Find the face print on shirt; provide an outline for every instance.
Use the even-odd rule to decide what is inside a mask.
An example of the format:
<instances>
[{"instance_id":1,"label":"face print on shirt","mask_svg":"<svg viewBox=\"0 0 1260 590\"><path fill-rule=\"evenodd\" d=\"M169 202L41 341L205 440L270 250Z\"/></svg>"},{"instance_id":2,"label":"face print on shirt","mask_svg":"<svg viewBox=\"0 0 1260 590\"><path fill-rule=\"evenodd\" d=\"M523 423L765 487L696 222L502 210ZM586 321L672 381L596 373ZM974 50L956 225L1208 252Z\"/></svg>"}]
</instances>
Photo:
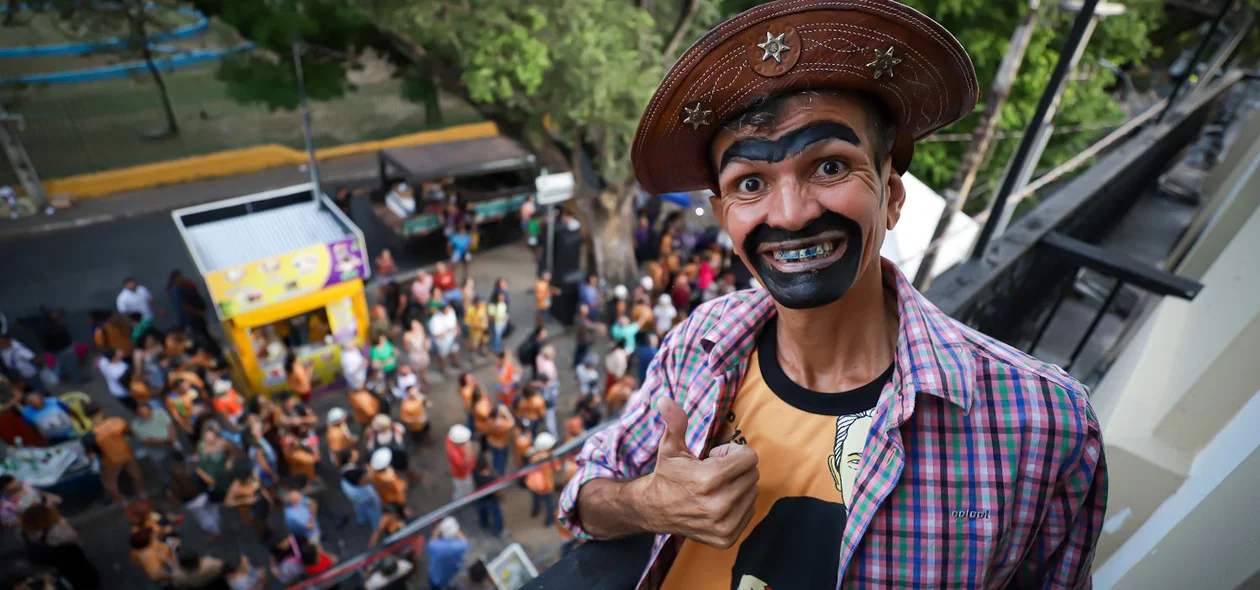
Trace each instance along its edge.
<instances>
[{"instance_id":1,"label":"face print on shirt","mask_svg":"<svg viewBox=\"0 0 1260 590\"><path fill-rule=\"evenodd\" d=\"M834 453L826 459L836 486L841 493L846 506L852 505L854 485L860 466L862 452L871 427L874 410L872 409L860 413L840 416L837 419Z\"/></svg>"}]
</instances>

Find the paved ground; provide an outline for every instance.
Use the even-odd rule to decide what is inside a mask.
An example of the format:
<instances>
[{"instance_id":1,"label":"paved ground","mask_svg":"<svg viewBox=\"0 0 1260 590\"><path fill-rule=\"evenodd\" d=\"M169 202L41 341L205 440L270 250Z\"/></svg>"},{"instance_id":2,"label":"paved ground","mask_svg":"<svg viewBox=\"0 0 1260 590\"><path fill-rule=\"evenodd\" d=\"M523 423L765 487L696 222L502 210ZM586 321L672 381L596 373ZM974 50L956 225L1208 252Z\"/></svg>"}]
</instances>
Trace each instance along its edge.
<instances>
[{"instance_id":1,"label":"paved ground","mask_svg":"<svg viewBox=\"0 0 1260 590\"><path fill-rule=\"evenodd\" d=\"M182 249L152 249L162 240L177 239L172 230L159 229L150 218L141 218L63 234L73 240L59 240L58 258L37 257L49 262L18 265L21 289L9 283L3 291L19 292L36 299L39 292L47 292L49 303L74 300L108 305L115 288L95 282L120 274L135 274L145 280L154 272L165 272L168 263L181 264ZM444 378L434 378L428 395L433 399L434 443L415 458L425 475L422 482L411 489L409 506L419 515L449 502L451 491L440 435L463 417L454 383L456 374L452 371ZM74 518L94 562L101 568L106 588L146 588L141 574L128 561L126 545L117 541L126 535L126 524L118 510L100 506ZM492 538L477 529L474 511L459 516L474 541L473 555L494 555L512 541L520 542L531 556L544 563L555 557L560 541L554 528L543 528L539 519L529 519L529 494L515 487L505 492L504 507L508 535L504 539ZM516 325L527 328L534 320L527 289L532 283L532 256L520 245L507 245L483 254L473 263L472 274L480 290L487 289L493 277L508 278L514 299L511 317ZM338 491L331 491L321 518L330 551L345 557L365 550L369 531L353 523L336 531L333 513L348 514L348 506ZM225 536L209 546L214 554L227 554L238 551L265 562L265 554L233 511L224 511ZM101 379L94 377L92 382L81 388L119 415L124 410L108 396ZM567 371L560 398L561 419L576 400L576 382ZM344 390L318 396L314 404L321 415L334 406L344 406ZM554 339L564 367L571 366L573 346L567 335ZM107 261L97 260L105 268L93 269L94 256L79 253L110 245L112 254ZM0 554L7 560L22 553L11 536L0 542ZM476 364L476 375L484 382L493 382L493 365L486 359ZM183 532L192 546L207 546L194 525L185 525ZM508 342L513 349L527 331L521 328ZM39 268L57 268L56 272L34 272ZM284 525L277 519L272 525L277 531ZM7 292L0 297L9 301Z\"/></svg>"}]
</instances>

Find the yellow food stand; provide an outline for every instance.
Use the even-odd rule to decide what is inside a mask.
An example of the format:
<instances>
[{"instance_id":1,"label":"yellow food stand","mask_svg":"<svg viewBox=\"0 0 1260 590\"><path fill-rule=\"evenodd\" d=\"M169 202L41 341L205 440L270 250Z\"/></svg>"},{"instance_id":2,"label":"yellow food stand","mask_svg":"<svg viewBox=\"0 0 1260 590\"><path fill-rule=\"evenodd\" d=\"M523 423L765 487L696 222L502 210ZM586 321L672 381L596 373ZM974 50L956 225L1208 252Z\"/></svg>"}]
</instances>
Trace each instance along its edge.
<instances>
[{"instance_id":1,"label":"yellow food stand","mask_svg":"<svg viewBox=\"0 0 1260 590\"><path fill-rule=\"evenodd\" d=\"M172 217L206 286L224 333L230 342L227 356L253 393L270 394L286 390L285 359L291 354L311 368L314 388L326 385L339 378L341 344L363 345L369 328L364 283L370 276L367 250L362 232L324 194L316 195L309 183L173 211Z\"/></svg>"}]
</instances>

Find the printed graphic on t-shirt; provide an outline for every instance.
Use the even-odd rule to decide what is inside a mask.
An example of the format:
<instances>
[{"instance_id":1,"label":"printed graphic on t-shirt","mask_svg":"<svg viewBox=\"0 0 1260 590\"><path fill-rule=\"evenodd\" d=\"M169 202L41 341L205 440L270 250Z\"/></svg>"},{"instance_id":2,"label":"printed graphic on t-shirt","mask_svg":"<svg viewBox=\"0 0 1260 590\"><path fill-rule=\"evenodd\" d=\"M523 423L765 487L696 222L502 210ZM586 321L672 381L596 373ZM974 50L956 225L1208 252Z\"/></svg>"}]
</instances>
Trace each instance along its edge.
<instances>
[{"instance_id":1,"label":"printed graphic on t-shirt","mask_svg":"<svg viewBox=\"0 0 1260 590\"><path fill-rule=\"evenodd\" d=\"M881 390L891 377L891 368L873 382L852 391L833 393L812 392L792 382L778 364L773 322L764 329L734 401L719 426L714 442L747 445L757 452L760 476L753 517L734 547L724 550L685 540L665 579L664 589L781 590L836 588L841 543L847 522L847 507L852 501L866 443Z\"/></svg>"}]
</instances>

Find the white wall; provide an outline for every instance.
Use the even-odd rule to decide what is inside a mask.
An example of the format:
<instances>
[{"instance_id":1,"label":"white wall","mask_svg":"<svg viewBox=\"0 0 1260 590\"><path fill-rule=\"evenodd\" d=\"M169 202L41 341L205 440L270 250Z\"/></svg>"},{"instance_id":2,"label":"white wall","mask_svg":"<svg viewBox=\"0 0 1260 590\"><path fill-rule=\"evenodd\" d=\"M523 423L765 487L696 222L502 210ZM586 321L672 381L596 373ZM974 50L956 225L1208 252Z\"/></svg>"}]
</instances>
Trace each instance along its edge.
<instances>
[{"instance_id":1,"label":"white wall","mask_svg":"<svg viewBox=\"0 0 1260 590\"><path fill-rule=\"evenodd\" d=\"M897 226L886 235L880 254L897 264L903 274L911 278L915 276L945 206L945 199L909 173L901 176L907 194ZM960 212L955 213L933 265L933 278L967 257L980 228L979 224L969 216Z\"/></svg>"}]
</instances>

